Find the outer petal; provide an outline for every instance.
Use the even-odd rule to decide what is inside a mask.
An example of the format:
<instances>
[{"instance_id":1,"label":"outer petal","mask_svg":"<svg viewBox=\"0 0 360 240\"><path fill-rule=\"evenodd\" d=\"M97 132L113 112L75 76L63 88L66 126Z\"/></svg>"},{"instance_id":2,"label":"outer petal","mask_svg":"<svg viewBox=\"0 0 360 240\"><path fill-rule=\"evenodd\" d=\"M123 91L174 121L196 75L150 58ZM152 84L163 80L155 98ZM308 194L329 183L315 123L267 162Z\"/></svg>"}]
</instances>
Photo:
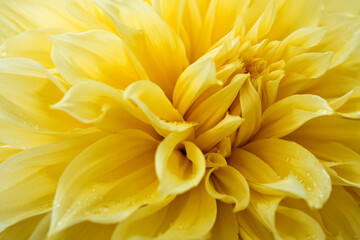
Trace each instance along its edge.
<instances>
[{"instance_id":1,"label":"outer petal","mask_svg":"<svg viewBox=\"0 0 360 240\"><path fill-rule=\"evenodd\" d=\"M62 141L31 149L14 155L0 165L0 230L25 218L40 214L51 210L52 204L56 189L58 180L66 166L71 161L85 148L100 137L99 134L94 134Z\"/></svg>"},{"instance_id":2,"label":"outer petal","mask_svg":"<svg viewBox=\"0 0 360 240\"><path fill-rule=\"evenodd\" d=\"M1 146L0 147L0 163L4 162L6 159L15 154L21 151L22 150L15 147L8 145L3 145Z\"/></svg>"},{"instance_id":3,"label":"outer petal","mask_svg":"<svg viewBox=\"0 0 360 240\"><path fill-rule=\"evenodd\" d=\"M275 103L268 108L263 114L261 121L261 126L259 132L255 135L255 139L264 138L280 138L292 132L308 121L319 116L330 115L334 112L325 100L317 96L313 95L294 95L283 99Z\"/></svg>"},{"instance_id":4,"label":"outer petal","mask_svg":"<svg viewBox=\"0 0 360 240\"><path fill-rule=\"evenodd\" d=\"M141 65L127 46L114 34L106 31L96 30L77 34L66 34L53 37L54 47L52 53L52 58L57 68L61 74L70 84L74 85L83 81L94 80L102 82L115 87L123 89L133 82L139 80L148 78Z\"/></svg>"},{"instance_id":5,"label":"outer petal","mask_svg":"<svg viewBox=\"0 0 360 240\"><path fill-rule=\"evenodd\" d=\"M203 239L204 237L212 228L216 218L216 200L210 197L207 193L202 185L188 192L177 197L168 205L154 214L145 218L133 221L126 221L118 225L118 226L113 235L113 240L118 239L127 239L131 240L140 239L153 239L162 240L171 239L175 240L188 239Z\"/></svg>"},{"instance_id":6,"label":"outer petal","mask_svg":"<svg viewBox=\"0 0 360 240\"><path fill-rule=\"evenodd\" d=\"M184 132L175 132L171 134L162 141L157 149L155 161L156 167L156 172L160 181L159 192L162 194L175 194L184 192L194 187L199 184L205 172L205 159L203 154L197 146L191 142L185 140L190 137L192 133L192 128Z\"/></svg>"},{"instance_id":7,"label":"outer petal","mask_svg":"<svg viewBox=\"0 0 360 240\"><path fill-rule=\"evenodd\" d=\"M176 33L180 33L182 22L183 13L185 5L185 0L152 0L152 5L154 9L158 12L160 16L162 16L167 23L171 26Z\"/></svg>"},{"instance_id":8,"label":"outer petal","mask_svg":"<svg viewBox=\"0 0 360 240\"><path fill-rule=\"evenodd\" d=\"M24 1L20 0L16 0L12 1L1 1L0 6L0 22L3 24L0 32L0 42L4 41L7 38L18 34L27 30L39 28L46 28L50 27L54 28L63 28L72 31L81 30L85 30L87 26L78 21L67 13L63 5L62 1L52 0L28 0Z\"/></svg>"},{"instance_id":9,"label":"outer petal","mask_svg":"<svg viewBox=\"0 0 360 240\"><path fill-rule=\"evenodd\" d=\"M54 68L54 64L52 61L50 56L53 45L49 38L50 36L62 34L66 32L66 29L44 28L39 29L35 29L26 31L15 36L9 38L2 44L0 48L0 52L1 56L10 57L21 57L30 59L34 60L38 62L46 68Z\"/></svg>"},{"instance_id":10,"label":"outer petal","mask_svg":"<svg viewBox=\"0 0 360 240\"><path fill-rule=\"evenodd\" d=\"M326 0L328 1L324 1L325 6L325 10L328 12L350 13L356 14L360 14L360 5L359 1L355 0L346 0L342 2L340 2L336 0Z\"/></svg>"},{"instance_id":11,"label":"outer petal","mask_svg":"<svg viewBox=\"0 0 360 240\"><path fill-rule=\"evenodd\" d=\"M148 135L140 131L134 130L124 130L118 134L114 134L104 138L91 146L80 154L77 158L73 160L61 177L56 195L54 200L55 204L53 212L50 233L53 234L77 223L88 220L101 223L113 223L124 219L134 212L143 205L152 204L163 200L157 194L158 181L156 177L154 166L154 158L157 142Z\"/></svg>"},{"instance_id":12,"label":"outer petal","mask_svg":"<svg viewBox=\"0 0 360 240\"><path fill-rule=\"evenodd\" d=\"M162 88L168 97L171 97L175 83L180 74L186 68L188 64L184 47L181 40L164 20L146 3L140 0L134 0L130 1L122 0L96 0L96 2L111 18L115 24L121 37L134 53L140 61L149 75L150 79Z\"/></svg>"},{"instance_id":13,"label":"outer petal","mask_svg":"<svg viewBox=\"0 0 360 240\"><path fill-rule=\"evenodd\" d=\"M269 164L273 168L276 170L281 177L286 177L292 172L298 180L302 183L306 191L306 200L312 208L320 208L327 200L331 191L331 183L330 178L318 160L309 152L306 149L295 143L278 139L267 139L265 140L255 141L245 146L244 149L255 154Z\"/></svg>"},{"instance_id":14,"label":"outer petal","mask_svg":"<svg viewBox=\"0 0 360 240\"><path fill-rule=\"evenodd\" d=\"M61 99L65 90L56 79L45 70L42 66L35 62L30 60L17 58L5 59L0 60L0 119L24 128L31 130L48 133L57 133L74 131L87 126L80 123L65 113L55 109L51 109L50 106Z\"/></svg>"}]
</instances>

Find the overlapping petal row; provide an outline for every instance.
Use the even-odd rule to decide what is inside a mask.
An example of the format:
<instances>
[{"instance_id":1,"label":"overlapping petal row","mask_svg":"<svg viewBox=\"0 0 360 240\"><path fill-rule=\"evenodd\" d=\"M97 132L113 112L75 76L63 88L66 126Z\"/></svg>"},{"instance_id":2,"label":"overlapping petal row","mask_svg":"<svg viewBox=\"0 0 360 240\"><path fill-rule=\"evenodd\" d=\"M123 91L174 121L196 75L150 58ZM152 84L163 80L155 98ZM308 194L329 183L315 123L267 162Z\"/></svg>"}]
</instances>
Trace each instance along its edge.
<instances>
[{"instance_id":1,"label":"overlapping petal row","mask_svg":"<svg viewBox=\"0 0 360 240\"><path fill-rule=\"evenodd\" d=\"M1 0L0 9L0 239L8 240L77 239L265 239L360 239L360 5L358 1L314 0L102 0Z\"/></svg>"}]
</instances>

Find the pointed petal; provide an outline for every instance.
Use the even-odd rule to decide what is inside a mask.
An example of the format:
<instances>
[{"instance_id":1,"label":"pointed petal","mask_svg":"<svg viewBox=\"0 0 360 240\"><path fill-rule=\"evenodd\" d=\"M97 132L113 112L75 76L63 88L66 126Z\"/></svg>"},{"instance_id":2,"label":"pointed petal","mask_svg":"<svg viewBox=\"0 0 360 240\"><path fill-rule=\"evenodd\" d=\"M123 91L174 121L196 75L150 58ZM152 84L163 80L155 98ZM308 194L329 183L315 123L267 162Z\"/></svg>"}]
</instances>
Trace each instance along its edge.
<instances>
[{"instance_id":1,"label":"pointed petal","mask_svg":"<svg viewBox=\"0 0 360 240\"><path fill-rule=\"evenodd\" d=\"M194 121L200 124L196 128L197 134L199 134L215 126L220 120L224 118L228 109L238 94L241 87L245 81L248 77L248 74L240 74L235 76L231 83L192 109L187 113L186 120Z\"/></svg>"},{"instance_id":2,"label":"pointed petal","mask_svg":"<svg viewBox=\"0 0 360 240\"><path fill-rule=\"evenodd\" d=\"M27 150L12 156L0 165L0 230L25 218L43 213L51 210L52 204L56 189L58 180L66 166L71 161L85 148L100 137L99 134L94 134L62 141ZM23 197L19 198L20 194Z\"/></svg>"},{"instance_id":3,"label":"pointed petal","mask_svg":"<svg viewBox=\"0 0 360 240\"><path fill-rule=\"evenodd\" d=\"M114 1L106 0L96 0L95 2L110 16L117 28L121 38L130 48L141 63L152 81L161 87L167 96L171 97L174 86L177 79L181 73L188 65L184 46L181 40L166 22L155 12L153 8L143 1L139 0L125 1L127 0L118 0Z\"/></svg>"},{"instance_id":4,"label":"pointed petal","mask_svg":"<svg viewBox=\"0 0 360 240\"><path fill-rule=\"evenodd\" d=\"M160 143L156 152L155 164L156 168L156 172L159 179L160 180L159 193L164 195L169 194L175 194L184 192L198 185L205 173L205 159L203 154L197 146L191 142L185 140L190 137L192 133L192 128L184 132L176 132L172 133L168 136Z\"/></svg>"},{"instance_id":5,"label":"pointed petal","mask_svg":"<svg viewBox=\"0 0 360 240\"><path fill-rule=\"evenodd\" d=\"M71 84L74 85L84 81L93 80L102 82L117 88L123 89L133 82L142 79L147 79L147 76L140 63L120 38L114 34L106 31L98 30L93 30L85 33L72 33L55 36L51 38L54 43L54 47L51 55L54 62L61 75ZM73 54L75 51L77 54Z\"/></svg>"},{"instance_id":6,"label":"pointed petal","mask_svg":"<svg viewBox=\"0 0 360 240\"><path fill-rule=\"evenodd\" d=\"M234 204L233 212L237 212L244 209L248 206L250 198L250 194L248 185L246 180L241 173L234 168L230 166L223 166L225 167L214 168L208 172L205 181L205 185L208 193L215 198L225 203L230 204Z\"/></svg>"},{"instance_id":7,"label":"pointed petal","mask_svg":"<svg viewBox=\"0 0 360 240\"><path fill-rule=\"evenodd\" d=\"M172 28L175 32L179 34L182 25L182 21L183 13L185 5L185 0L152 0L152 6L163 18Z\"/></svg>"},{"instance_id":8,"label":"pointed petal","mask_svg":"<svg viewBox=\"0 0 360 240\"><path fill-rule=\"evenodd\" d=\"M257 131L260 125L262 110L260 97L250 81L251 80L247 80L244 85L240 90L239 99L240 97L240 104L242 113L241 117L245 119L245 120L241 125L238 131L235 141L234 146L237 147L243 144L251 137L253 133Z\"/></svg>"},{"instance_id":9,"label":"pointed petal","mask_svg":"<svg viewBox=\"0 0 360 240\"><path fill-rule=\"evenodd\" d=\"M113 134L102 139L88 148L75 158L67 168L60 179L54 202L55 204L53 211L50 233L53 234L77 223L89 220L89 221L101 223L114 223L124 219L134 212L143 205L152 204L162 200L157 194L158 181L156 177L154 166L154 158L157 141L143 132L136 130L124 130L118 134Z\"/></svg>"},{"instance_id":10,"label":"pointed petal","mask_svg":"<svg viewBox=\"0 0 360 240\"><path fill-rule=\"evenodd\" d=\"M331 191L331 183L329 175L326 172L317 158L304 148L293 142L277 139L268 139L264 140L255 141L245 146L244 149L256 155L262 159L278 172L281 177L286 177L292 172L304 187L306 191L306 199L305 199L312 208L320 208L327 200Z\"/></svg>"},{"instance_id":11,"label":"pointed petal","mask_svg":"<svg viewBox=\"0 0 360 240\"><path fill-rule=\"evenodd\" d=\"M185 239L203 239L204 237L212 228L216 218L216 201L212 197L208 195L203 186L202 185L184 194L178 196L168 205L154 214L145 218L134 221L126 221L119 224L113 235L113 240L118 239L133 239L137 238L142 239L151 239L155 240L168 239L178 240ZM143 226L140 229L139 226Z\"/></svg>"},{"instance_id":12,"label":"pointed petal","mask_svg":"<svg viewBox=\"0 0 360 240\"><path fill-rule=\"evenodd\" d=\"M315 95L294 95L283 99L277 102L272 105L263 113L261 125L259 132L255 135L255 139L266 138L280 138L292 132L298 128L306 122L312 119L321 116L334 114L332 109L325 100Z\"/></svg>"},{"instance_id":13,"label":"pointed petal","mask_svg":"<svg viewBox=\"0 0 360 240\"><path fill-rule=\"evenodd\" d=\"M173 95L173 104L178 110L183 117L188 110L199 96L212 86L218 84L216 77L216 71L214 62L210 59L203 59L205 60L200 60L189 66L180 76L176 83Z\"/></svg>"},{"instance_id":14,"label":"pointed petal","mask_svg":"<svg viewBox=\"0 0 360 240\"><path fill-rule=\"evenodd\" d=\"M195 142L200 149L204 152L208 152L208 151L222 140L227 137L229 136L238 129L238 128L244 120L238 116L234 116L227 114L224 119L220 121L217 125L196 137Z\"/></svg>"}]
</instances>

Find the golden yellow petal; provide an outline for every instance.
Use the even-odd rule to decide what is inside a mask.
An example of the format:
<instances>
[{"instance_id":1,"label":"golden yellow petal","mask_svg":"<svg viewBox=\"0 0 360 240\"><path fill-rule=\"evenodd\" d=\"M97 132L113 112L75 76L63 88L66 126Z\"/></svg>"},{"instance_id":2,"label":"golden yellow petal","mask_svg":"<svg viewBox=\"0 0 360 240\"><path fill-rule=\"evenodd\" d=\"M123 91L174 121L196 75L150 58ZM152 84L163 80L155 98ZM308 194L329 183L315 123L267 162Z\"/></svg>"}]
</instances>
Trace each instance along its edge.
<instances>
[{"instance_id":1,"label":"golden yellow petal","mask_svg":"<svg viewBox=\"0 0 360 240\"><path fill-rule=\"evenodd\" d=\"M176 33L180 33L182 22L183 13L185 5L185 0L152 0L152 5L154 9L158 12L160 16L162 16L165 21L169 24Z\"/></svg>"},{"instance_id":2,"label":"golden yellow petal","mask_svg":"<svg viewBox=\"0 0 360 240\"><path fill-rule=\"evenodd\" d=\"M229 240L238 240L239 238L238 233L239 235L239 225L236 216L232 211L232 207L230 205L217 201L217 215L215 223L211 231L210 236L210 240L226 239Z\"/></svg>"},{"instance_id":3,"label":"golden yellow petal","mask_svg":"<svg viewBox=\"0 0 360 240\"><path fill-rule=\"evenodd\" d=\"M216 167L210 170L207 174L205 179L205 183L206 189L209 194L215 198L225 203L230 204L234 204L233 208L233 212L237 212L244 209L248 206L250 199L250 194L249 187L246 180L242 174L234 168L230 166L226 166L222 167Z\"/></svg>"}]
</instances>

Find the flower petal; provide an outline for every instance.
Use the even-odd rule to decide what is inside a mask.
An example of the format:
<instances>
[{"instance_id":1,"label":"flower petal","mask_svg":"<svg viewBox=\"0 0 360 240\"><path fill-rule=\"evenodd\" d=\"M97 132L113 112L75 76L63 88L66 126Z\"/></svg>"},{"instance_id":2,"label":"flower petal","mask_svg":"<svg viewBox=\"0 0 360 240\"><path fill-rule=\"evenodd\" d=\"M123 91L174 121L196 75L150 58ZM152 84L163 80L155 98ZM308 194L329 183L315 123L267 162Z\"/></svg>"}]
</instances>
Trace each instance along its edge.
<instances>
[{"instance_id":1,"label":"flower petal","mask_svg":"<svg viewBox=\"0 0 360 240\"><path fill-rule=\"evenodd\" d=\"M305 199L312 208L321 208L328 198L331 191L331 183L329 175L326 172L319 161L309 152L307 150L296 143L278 139L268 139L264 140L255 141L245 146L244 149L256 155L262 159L278 172L281 177L286 177L292 172L304 187L306 191L306 199Z\"/></svg>"},{"instance_id":2,"label":"flower petal","mask_svg":"<svg viewBox=\"0 0 360 240\"><path fill-rule=\"evenodd\" d=\"M100 30L93 30L85 33L71 33L55 36L51 38L54 43L54 47L51 55L54 62L61 75L71 84L74 85L84 81L93 80L102 82L117 88L123 89L133 82L142 79L148 78L143 68L131 51L123 42L119 37L112 33ZM73 54L75 51L77 54Z\"/></svg>"},{"instance_id":3,"label":"flower petal","mask_svg":"<svg viewBox=\"0 0 360 240\"><path fill-rule=\"evenodd\" d=\"M169 204L159 211L152 215L145 218L132 221L131 220L120 223L114 233L113 240L118 239L156 239L160 240L169 239L177 240L186 239L203 239L207 233L211 230L216 218L216 200L210 197L201 184L199 187L195 188L188 192L178 196Z\"/></svg>"},{"instance_id":4,"label":"flower petal","mask_svg":"<svg viewBox=\"0 0 360 240\"><path fill-rule=\"evenodd\" d=\"M152 6L163 18L172 28L176 33L180 33L180 30L182 25L182 21L183 13L185 5L185 0L152 0Z\"/></svg>"},{"instance_id":5,"label":"flower petal","mask_svg":"<svg viewBox=\"0 0 360 240\"><path fill-rule=\"evenodd\" d=\"M161 87L167 96L170 98L177 79L181 73L188 65L184 46L181 40L171 28L148 4L140 0L125 1L127 0L96 0L95 2L110 16L117 28L121 38L130 48L141 63L152 81Z\"/></svg>"},{"instance_id":6,"label":"flower petal","mask_svg":"<svg viewBox=\"0 0 360 240\"><path fill-rule=\"evenodd\" d=\"M62 1L52 0L28 0L24 1L20 0L16 0L12 1L2 1L0 4L0 22L3 24L0 32L0 42L1 42L10 37L18 34L27 30L41 28L57 27L66 29L70 31L85 30L86 26L67 13L63 5Z\"/></svg>"},{"instance_id":7,"label":"flower petal","mask_svg":"<svg viewBox=\"0 0 360 240\"><path fill-rule=\"evenodd\" d=\"M65 91L58 81L51 75L39 64L30 60L17 58L0 60L0 118L5 121L30 130L48 133L61 133L74 131L87 126L77 121L61 111L49 108L51 105L60 100L63 96L63 91Z\"/></svg>"},{"instance_id":8,"label":"flower petal","mask_svg":"<svg viewBox=\"0 0 360 240\"><path fill-rule=\"evenodd\" d=\"M148 125L142 122L131 114L135 114L125 106L130 104L125 100L121 92L111 87L101 83L93 81L89 81L80 83L73 87L68 91L63 99L52 107L66 112L81 122L93 124L102 129L108 131L115 133L120 131L123 129L131 128L143 130L154 136L157 135L153 129Z\"/></svg>"},{"instance_id":9,"label":"flower petal","mask_svg":"<svg viewBox=\"0 0 360 240\"><path fill-rule=\"evenodd\" d=\"M228 109L238 94L241 87L249 75L245 74L239 74L234 77L231 83L199 104L190 109L185 118L187 120L194 121L200 124L196 127L197 135L215 126L220 120L224 118Z\"/></svg>"},{"instance_id":10,"label":"flower petal","mask_svg":"<svg viewBox=\"0 0 360 240\"><path fill-rule=\"evenodd\" d=\"M67 31L63 29L49 28L42 28L40 29L34 29L26 31L15 36L11 37L4 41L0 48L1 56L10 57L21 57L30 59L38 62L46 68L54 68L54 64L52 61L50 56L53 45L49 38L50 36L62 34Z\"/></svg>"},{"instance_id":11,"label":"flower petal","mask_svg":"<svg viewBox=\"0 0 360 240\"><path fill-rule=\"evenodd\" d=\"M254 139L267 138L280 138L292 132L308 121L319 116L330 115L334 112L325 100L315 95L294 95L283 99L277 102L272 105L263 113L261 125L259 132L255 135Z\"/></svg>"},{"instance_id":12,"label":"flower petal","mask_svg":"<svg viewBox=\"0 0 360 240\"><path fill-rule=\"evenodd\" d=\"M77 223L89 220L93 222L104 223L115 223L125 218L134 212L143 205L152 204L161 201L164 197L159 197L156 192L158 185L154 167L154 158L157 141L143 132L136 130L124 130L118 134L113 134L100 140L88 148L72 161L63 174L59 182L57 191L54 202L54 206L50 231L51 235Z\"/></svg>"},{"instance_id":13,"label":"flower petal","mask_svg":"<svg viewBox=\"0 0 360 240\"><path fill-rule=\"evenodd\" d=\"M234 116L227 114L224 119L220 121L217 125L196 137L195 142L200 149L204 152L207 152L218 143L225 138L229 136L234 132L235 132L244 120L238 116Z\"/></svg>"},{"instance_id":14,"label":"flower petal","mask_svg":"<svg viewBox=\"0 0 360 240\"><path fill-rule=\"evenodd\" d=\"M205 179L205 185L208 193L215 198L225 203L230 204L234 204L233 212L237 212L244 209L248 206L250 199L250 194L248 185L246 180L240 172L234 168L230 166L223 166L225 167L214 168L209 171Z\"/></svg>"},{"instance_id":15,"label":"flower petal","mask_svg":"<svg viewBox=\"0 0 360 240\"><path fill-rule=\"evenodd\" d=\"M227 240L238 240L239 238L238 234L239 234L239 225L235 214L233 213L232 208L230 205L217 201L217 214L216 221L212 229L211 230L210 237L211 235L210 240L226 239Z\"/></svg>"},{"instance_id":16,"label":"flower petal","mask_svg":"<svg viewBox=\"0 0 360 240\"><path fill-rule=\"evenodd\" d=\"M46 212L51 210L52 204L56 189L58 180L68 163L79 154L82 150L102 136L98 134L93 134L49 144L18 153L9 158L0 165L0 230L23 219Z\"/></svg>"},{"instance_id":17,"label":"flower petal","mask_svg":"<svg viewBox=\"0 0 360 240\"><path fill-rule=\"evenodd\" d=\"M257 131L260 125L261 118L262 112L261 101L259 95L253 86L249 79L247 80L244 85L240 90L239 99L240 97L240 104L242 113L241 117L245 119L239 128L235 141L234 146L236 147L240 146L246 142L250 138L253 133Z\"/></svg>"},{"instance_id":18,"label":"flower petal","mask_svg":"<svg viewBox=\"0 0 360 240\"><path fill-rule=\"evenodd\" d=\"M22 150L9 145L3 145L1 146L0 147L0 163L4 162L6 159L15 154L21 151Z\"/></svg>"},{"instance_id":19,"label":"flower petal","mask_svg":"<svg viewBox=\"0 0 360 240\"><path fill-rule=\"evenodd\" d=\"M192 133L192 128L184 132L176 132L172 133L168 136L160 143L156 152L155 163L157 175L160 181L160 185L158 190L160 194L166 195L167 194L175 194L184 192L198 185L205 173L205 159L203 154L197 146L191 142L185 140L190 137Z\"/></svg>"},{"instance_id":20,"label":"flower petal","mask_svg":"<svg viewBox=\"0 0 360 240\"><path fill-rule=\"evenodd\" d=\"M219 83L216 78L216 71L214 62L208 58L203 59L205 60L200 60L191 65L182 73L177 81L174 89L173 98L173 104L178 110L183 117L198 97L203 93L209 88Z\"/></svg>"}]
</instances>

